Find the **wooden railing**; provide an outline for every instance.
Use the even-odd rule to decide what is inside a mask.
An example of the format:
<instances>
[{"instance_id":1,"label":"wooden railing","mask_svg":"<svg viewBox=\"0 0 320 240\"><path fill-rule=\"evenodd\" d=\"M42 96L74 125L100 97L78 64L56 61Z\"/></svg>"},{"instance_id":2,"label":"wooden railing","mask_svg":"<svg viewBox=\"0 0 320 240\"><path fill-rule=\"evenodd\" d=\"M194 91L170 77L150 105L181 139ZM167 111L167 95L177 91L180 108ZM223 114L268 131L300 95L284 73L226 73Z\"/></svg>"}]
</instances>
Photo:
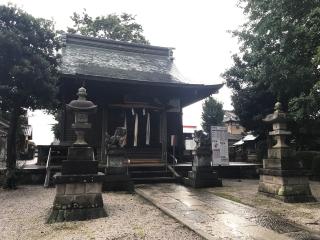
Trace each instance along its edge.
<instances>
[{"instance_id":1,"label":"wooden railing","mask_svg":"<svg viewBox=\"0 0 320 240\"><path fill-rule=\"evenodd\" d=\"M49 187L50 182L51 168L50 166L51 162L51 146L49 149L48 158L47 156L46 171L46 175L44 185L45 188Z\"/></svg>"}]
</instances>

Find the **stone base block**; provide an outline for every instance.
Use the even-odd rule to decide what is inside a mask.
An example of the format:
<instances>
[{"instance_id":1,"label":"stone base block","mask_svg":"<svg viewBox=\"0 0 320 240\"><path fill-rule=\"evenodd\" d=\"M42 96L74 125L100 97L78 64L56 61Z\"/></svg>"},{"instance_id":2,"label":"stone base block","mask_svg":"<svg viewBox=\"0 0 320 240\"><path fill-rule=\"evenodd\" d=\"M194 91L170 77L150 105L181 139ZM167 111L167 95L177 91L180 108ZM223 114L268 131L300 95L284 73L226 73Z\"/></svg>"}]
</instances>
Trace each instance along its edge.
<instances>
[{"instance_id":1,"label":"stone base block","mask_svg":"<svg viewBox=\"0 0 320 240\"><path fill-rule=\"evenodd\" d=\"M268 157L272 159L272 158L277 159L291 159L291 161L295 153L291 148L287 147L283 147L277 148L278 147L275 147L268 149Z\"/></svg>"},{"instance_id":2,"label":"stone base block","mask_svg":"<svg viewBox=\"0 0 320 240\"><path fill-rule=\"evenodd\" d=\"M222 180L218 178L218 176L216 172L205 172L189 171L188 174L188 178L184 178L184 184L195 188L214 187L222 187Z\"/></svg>"},{"instance_id":3,"label":"stone base block","mask_svg":"<svg viewBox=\"0 0 320 240\"><path fill-rule=\"evenodd\" d=\"M67 160L72 161L82 161L93 160L93 148L86 146L79 146L75 147L69 147L68 150L68 156Z\"/></svg>"},{"instance_id":4,"label":"stone base block","mask_svg":"<svg viewBox=\"0 0 320 240\"><path fill-rule=\"evenodd\" d=\"M284 158L280 159L276 158L269 158L267 159L263 159L263 168L266 169L271 169L286 170L290 170L299 169L299 162L294 160L295 159L288 158Z\"/></svg>"},{"instance_id":5,"label":"stone base block","mask_svg":"<svg viewBox=\"0 0 320 240\"><path fill-rule=\"evenodd\" d=\"M193 166L209 166L210 168L212 160L211 153L212 152L211 149L204 149L202 150L198 150L193 153Z\"/></svg>"},{"instance_id":6,"label":"stone base block","mask_svg":"<svg viewBox=\"0 0 320 240\"><path fill-rule=\"evenodd\" d=\"M316 200L312 195L309 184L308 177L304 176L282 176L264 175L260 175L259 187L258 191L267 195L281 200L285 202L311 202Z\"/></svg>"},{"instance_id":7,"label":"stone base block","mask_svg":"<svg viewBox=\"0 0 320 240\"><path fill-rule=\"evenodd\" d=\"M208 172L212 173L214 171L212 166L209 165L208 167L208 165L204 166L199 166L193 165L192 167L192 171L195 172Z\"/></svg>"},{"instance_id":8,"label":"stone base block","mask_svg":"<svg viewBox=\"0 0 320 240\"><path fill-rule=\"evenodd\" d=\"M189 171L188 174L188 178L199 179L217 179L218 177L218 176L217 172L211 171L213 172L205 172L193 171Z\"/></svg>"},{"instance_id":9,"label":"stone base block","mask_svg":"<svg viewBox=\"0 0 320 240\"><path fill-rule=\"evenodd\" d=\"M102 182L91 182L81 183L61 183L56 185L56 194L53 205L53 209L47 222L50 223L68 221L72 221L85 220L108 216L107 215L104 206L101 191L102 193Z\"/></svg>"},{"instance_id":10,"label":"stone base block","mask_svg":"<svg viewBox=\"0 0 320 240\"><path fill-rule=\"evenodd\" d=\"M78 175L85 174L97 174L98 172L98 161L89 160L87 161L77 161L75 164L75 161L71 161L67 160L68 161L62 161L62 172L61 170L62 175L70 175L74 174Z\"/></svg>"},{"instance_id":11,"label":"stone base block","mask_svg":"<svg viewBox=\"0 0 320 240\"><path fill-rule=\"evenodd\" d=\"M86 209L69 209L61 210L53 209L47 222L48 223L66 222L71 221L81 221L106 217L107 217L107 214L104 208L88 208Z\"/></svg>"},{"instance_id":12,"label":"stone base block","mask_svg":"<svg viewBox=\"0 0 320 240\"><path fill-rule=\"evenodd\" d=\"M76 174L68 175L63 175L59 172L54 175L54 183L56 184L60 184L73 183L71 184L78 183L94 183L103 182L106 175L100 172L99 172L96 174L84 174L78 175L80 174L74 175Z\"/></svg>"}]
</instances>

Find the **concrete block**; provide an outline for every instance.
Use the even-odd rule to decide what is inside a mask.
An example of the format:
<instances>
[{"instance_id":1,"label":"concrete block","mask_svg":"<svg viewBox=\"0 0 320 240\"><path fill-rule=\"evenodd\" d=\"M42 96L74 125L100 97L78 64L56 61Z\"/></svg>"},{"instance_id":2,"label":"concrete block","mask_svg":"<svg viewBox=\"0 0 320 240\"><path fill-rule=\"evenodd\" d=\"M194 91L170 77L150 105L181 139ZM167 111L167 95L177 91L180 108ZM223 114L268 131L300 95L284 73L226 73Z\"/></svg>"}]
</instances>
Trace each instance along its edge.
<instances>
[{"instance_id":1,"label":"concrete block","mask_svg":"<svg viewBox=\"0 0 320 240\"><path fill-rule=\"evenodd\" d=\"M283 186L281 185L280 185L272 183L263 182L259 182L259 192L263 192L273 194L278 194L279 189Z\"/></svg>"},{"instance_id":2,"label":"concrete block","mask_svg":"<svg viewBox=\"0 0 320 240\"><path fill-rule=\"evenodd\" d=\"M56 195L64 195L65 194L66 184L57 184L56 187Z\"/></svg>"},{"instance_id":3,"label":"concrete block","mask_svg":"<svg viewBox=\"0 0 320 240\"><path fill-rule=\"evenodd\" d=\"M290 185L308 185L309 182L307 177L296 177L294 178L288 178L286 183Z\"/></svg>"},{"instance_id":4,"label":"concrete block","mask_svg":"<svg viewBox=\"0 0 320 240\"><path fill-rule=\"evenodd\" d=\"M273 176L273 182L276 184L282 185L285 184L285 178L284 178L280 176Z\"/></svg>"},{"instance_id":5,"label":"concrete block","mask_svg":"<svg viewBox=\"0 0 320 240\"><path fill-rule=\"evenodd\" d=\"M102 183L86 183L85 186L85 193L89 194L92 193L101 193L102 191Z\"/></svg>"},{"instance_id":6,"label":"concrete block","mask_svg":"<svg viewBox=\"0 0 320 240\"><path fill-rule=\"evenodd\" d=\"M265 182L273 183L274 181L273 177L274 178L273 176L265 175L261 175L262 177L262 181Z\"/></svg>"}]
</instances>

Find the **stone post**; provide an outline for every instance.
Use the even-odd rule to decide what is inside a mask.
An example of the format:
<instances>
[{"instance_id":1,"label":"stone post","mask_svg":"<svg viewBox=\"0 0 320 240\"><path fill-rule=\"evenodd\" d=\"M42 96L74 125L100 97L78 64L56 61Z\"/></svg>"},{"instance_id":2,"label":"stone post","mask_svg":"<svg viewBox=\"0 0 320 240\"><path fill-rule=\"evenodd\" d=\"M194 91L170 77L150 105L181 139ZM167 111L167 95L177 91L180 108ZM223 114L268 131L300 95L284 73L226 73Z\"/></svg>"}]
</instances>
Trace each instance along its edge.
<instances>
[{"instance_id":1,"label":"stone post","mask_svg":"<svg viewBox=\"0 0 320 240\"><path fill-rule=\"evenodd\" d=\"M127 152L125 148L127 136L127 132L126 128L118 127L115 132L113 136L106 135L106 154L107 158L108 166L106 170L106 176L104 186L104 190L110 190L114 191L123 190L130 192L134 192L134 185L132 180L128 172L128 161Z\"/></svg>"},{"instance_id":2,"label":"stone post","mask_svg":"<svg viewBox=\"0 0 320 240\"><path fill-rule=\"evenodd\" d=\"M304 169L302 169L297 158L296 159L295 151L288 146L286 142L286 137L292 133L287 130L287 115L282 110L281 103L277 102L275 105L275 109L274 113L267 116L264 121L273 125L273 131L269 132L269 135L274 137L276 144L269 149L268 150L268 158L263 160L263 167L260 171L259 193L260 192L279 199L285 202L306 202L315 200L311 193L307 173Z\"/></svg>"},{"instance_id":3,"label":"stone post","mask_svg":"<svg viewBox=\"0 0 320 240\"><path fill-rule=\"evenodd\" d=\"M212 152L210 138L201 131L195 131L195 140L197 144L196 148L193 152L193 158L192 171L188 171L188 177L184 179L184 183L195 188L222 186L222 181L218 178L218 174L213 169L211 165L212 159Z\"/></svg>"},{"instance_id":4,"label":"stone post","mask_svg":"<svg viewBox=\"0 0 320 240\"><path fill-rule=\"evenodd\" d=\"M95 161L93 149L89 147L85 140L85 130L90 130L91 125L88 121L88 114L93 113L96 111L97 106L90 101L86 101L86 89L82 87L78 92L78 99L72 101L67 105L67 109L73 111L75 114L75 123L71 126L74 128L77 138L72 147L68 148L68 153L67 160L62 162L62 171L54 176L54 181L56 185L56 194L53 205L53 208L48 220L48 223L94 219L107 216L104 206L102 196L102 185L105 175L102 173L98 172L98 161Z\"/></svg>"}]
</instances>

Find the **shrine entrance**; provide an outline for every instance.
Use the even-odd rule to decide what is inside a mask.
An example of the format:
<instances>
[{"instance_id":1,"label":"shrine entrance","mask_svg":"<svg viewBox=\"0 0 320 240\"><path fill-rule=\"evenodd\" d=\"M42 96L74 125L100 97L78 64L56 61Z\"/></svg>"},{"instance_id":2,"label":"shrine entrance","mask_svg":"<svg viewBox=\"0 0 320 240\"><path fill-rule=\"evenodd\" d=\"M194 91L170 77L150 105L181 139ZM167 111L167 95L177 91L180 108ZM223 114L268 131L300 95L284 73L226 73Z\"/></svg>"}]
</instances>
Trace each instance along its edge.
<instances>
[{"instance_id":1,"label":"shrine entrance","mask_svg":"<svg viewBox=\"0 0 320 240\"><path fill-rule=\"evenodd\" d=\"M153 107L150 108L134 105L109 105L107 111L107 116L105 120L105 130L109 135L113 135L117 127L125 127L127 130L126 148L128 153L128 157L131 161L131 163L145 163L150 162L157 163L161 163L165 162L162 152L162 143L166 137L163 129L164 125L161 120L161 109Z\"/></svg>"}]
</instances>

